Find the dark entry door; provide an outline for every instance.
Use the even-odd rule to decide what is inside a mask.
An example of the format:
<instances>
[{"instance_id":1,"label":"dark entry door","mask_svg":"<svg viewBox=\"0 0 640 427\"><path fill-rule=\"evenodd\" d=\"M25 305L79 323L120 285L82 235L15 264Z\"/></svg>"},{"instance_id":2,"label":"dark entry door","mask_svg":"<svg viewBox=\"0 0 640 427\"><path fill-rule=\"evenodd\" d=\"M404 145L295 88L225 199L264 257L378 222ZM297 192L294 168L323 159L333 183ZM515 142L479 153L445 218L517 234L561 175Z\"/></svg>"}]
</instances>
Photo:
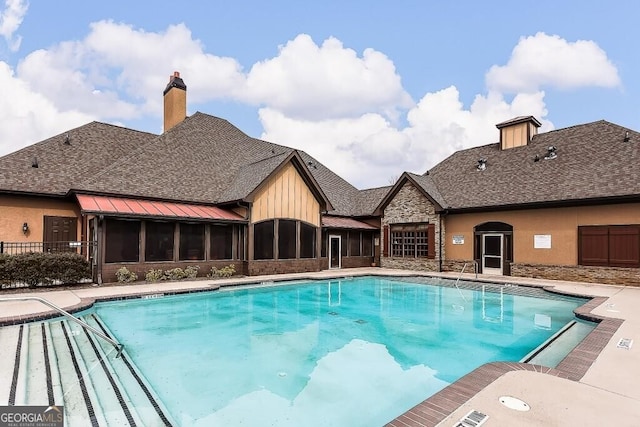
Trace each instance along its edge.
<instances>
[{"instance_id":1,"label":"dark entry door","mask_svg":"<svg viewBox=\"0 0 640 427\"><path fill-rule=\"evenodd\" d=\"M329 264L329 269L337 269L341 268L341 236L337 235L331 235L329 238L330 255Z\"/></svg>"},{"instance_id":2,"label":"dark entry door","mask_svg":"<svg viewBox=\"0 0 640 427\"><path fill-rule=\"evenodd\" d=\"M70 217L44 216L44 234L43 239L44 243L43 248L45 252L75 251L76 247L69 245L69 242L75 242L77 239L77 218Z\"/></svg>"}]
</instances>

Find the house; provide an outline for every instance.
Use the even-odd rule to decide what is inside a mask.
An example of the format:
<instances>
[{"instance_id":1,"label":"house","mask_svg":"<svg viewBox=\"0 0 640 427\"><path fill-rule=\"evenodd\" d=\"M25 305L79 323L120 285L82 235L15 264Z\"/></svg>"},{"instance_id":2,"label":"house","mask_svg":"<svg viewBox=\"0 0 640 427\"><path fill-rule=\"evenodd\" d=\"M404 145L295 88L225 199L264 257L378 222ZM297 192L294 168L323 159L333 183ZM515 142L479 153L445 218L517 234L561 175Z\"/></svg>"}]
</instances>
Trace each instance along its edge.
<instances>
[{"instance_id":1,"label":"house","mask_svg":"<svg viewBox=\"0 0 640 427\"><path fill-rule=\"evenodd\" d=\"M177 72L172 75L164 91L164 133L157 135L93 121L0 158L0 252L13 253L26 250L79 251L91 259L96 282L115 282L115 271L124 266L144 277L147 270L199 265L201 275L232 263L240 274L250 275L310 271L332 268L369 266L379 258L379 218L372 214L388 188L360 191L305 152L250 137L225 120L198 112L186 117L186 85Z\"/></svg>"},{"instance_id":2,"label":"house","mask_svg":"<svg viewBox=\"0 0 640 427\"><path fill-rule=\"evenodd\" d=\"M422 175L404 172L374 212L382 218L382 266L437 271L461 271L465 264L468 272L475 268L481 273L622 284L640 283L640 133L605 121L599 121L538 134L540 122L531 116L517 118L498 124L500 142L458 151Z\"/></svg>"},{"instance_id":3,"label":"house","mask_svg":"<svg viewBox=\"0 0 640 427\"><path fill-rule=\"evenodd\" d=\"M377 265L426 271L473 271L482 273L623 284L640 282L640 133L602 120L539 134L540 121L529 115L498 123L498 143L458 151L422 175L404 172L393 186L358 190L305 152L250 137L225 120L199 112L187 117L187 86L176 71L164 90L164 132L158 135L97 122L75 128L0 158L0 253L35 250L81 252L91 261L96 282L115 281L115 272L123 266L143 276L149 270L199 265L201 275L232 263L240 274L251 275L298 272Z\"/></svg>"}]
</instances>

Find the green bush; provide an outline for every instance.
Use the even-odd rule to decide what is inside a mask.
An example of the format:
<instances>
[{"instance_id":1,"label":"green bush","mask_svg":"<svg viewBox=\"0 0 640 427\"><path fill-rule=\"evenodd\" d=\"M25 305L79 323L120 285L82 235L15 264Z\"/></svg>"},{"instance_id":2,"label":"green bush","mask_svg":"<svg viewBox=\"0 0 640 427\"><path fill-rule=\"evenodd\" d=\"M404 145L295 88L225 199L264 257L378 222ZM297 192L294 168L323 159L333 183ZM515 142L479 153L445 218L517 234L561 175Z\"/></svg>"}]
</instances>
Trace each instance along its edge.
<instances>
[{"instance_id":1,"label":"green bush","mask_svg":"<svg viewBox=\"0 0 640 427\"><path fill-rule=\"evenodd\" d=\"M236 272L235 267L233 264L229 264L231 265L219 269L214 266L211 270L210 274L207 275L207 277L214 278L227 278L232 276Z\"/></svg>"},{"instance_id":2,"label":"green bush","mask_svg":"<svg viewBox=\"0 0 640 427\"><path fill-rule=\"evenodd\" d=\"M119 283L129 283L138 280L138 276L136 273L129 270L125 267L122 267L116 271L116 277Z\"/></svg>"},{"instance_id":3,"label":"green bush","mask_svg":"<svg viewBox=\"0 0 640 427\"><path fill-rule=\"evenodd\" d=\"M0 283L6 284L17 283L23 283L29 286L38 286L56 284L74 284L91 277L90 263L80 255L75 253L62 252L54 253L28 252L14 255L0 254Z\"/></svg>"},{"instance_id":4,"label":"green bush","mask_svg":"<svg viewBox=\"0 0 640 427\"><path fill-rule=\"evenodd\" d=\"M178 267L165 271L165 276L167 280L171 280L173 281L180 280L186 277L184 270L181 268Z\"/></svg>"},{"instance_id":5,"label":"green bush","mask_svg":"<svg viewBox=\"0 0 640 427\"><path fill-rule=\"evenodd\" d=\"M196 278L200 267L198 266L188 266L184 268L185 277L188 278Z\"/></svg>"},{"instance_id":6,"label":"green bush","mask_svg":"<svg viewBox=\"0 0 640 427\"><path fill-rule=\"evenodd\" d=\"M144 279L148 282L155 282L166 279L164 273L162 269L150 269L146 274Z\"/></svg>"}]
</instances>

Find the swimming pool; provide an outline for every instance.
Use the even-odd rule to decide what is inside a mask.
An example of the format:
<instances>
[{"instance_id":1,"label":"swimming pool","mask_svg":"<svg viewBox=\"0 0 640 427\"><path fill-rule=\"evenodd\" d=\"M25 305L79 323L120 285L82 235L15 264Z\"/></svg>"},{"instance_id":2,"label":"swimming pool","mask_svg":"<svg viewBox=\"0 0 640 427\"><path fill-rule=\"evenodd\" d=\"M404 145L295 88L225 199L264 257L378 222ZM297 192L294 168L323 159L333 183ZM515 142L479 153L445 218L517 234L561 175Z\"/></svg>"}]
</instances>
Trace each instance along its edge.
<instances>
[{"instance_id":1,"label":"swimming pool","mask_svg":"<svg viewBox=\"0 0 640 427\"><path fill-rule=\"evenodd\" d=\"M96 304L94 310L113 335L126 346L127 353L178 424L184 426L246 425L251 426L382 425L482 364L493 361L519 361L573 319L573 310L584 303L586 299L558 296L530 288L461 282L459 287L444 279L364 277L226 289L216 292L120 301Z\"/></svg>"}]
</instances>

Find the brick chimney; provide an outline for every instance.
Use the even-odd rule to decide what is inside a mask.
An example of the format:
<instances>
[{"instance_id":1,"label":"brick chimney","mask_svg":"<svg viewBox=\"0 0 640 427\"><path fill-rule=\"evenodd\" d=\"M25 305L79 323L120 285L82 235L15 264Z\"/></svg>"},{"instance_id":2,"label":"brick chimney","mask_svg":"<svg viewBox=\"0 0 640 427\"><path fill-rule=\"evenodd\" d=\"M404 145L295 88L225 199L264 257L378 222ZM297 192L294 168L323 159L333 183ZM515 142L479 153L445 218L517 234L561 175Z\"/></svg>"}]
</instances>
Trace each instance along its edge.
<instances>
[{"instance_id":1,"label":"brick chimney","mask_svg":"<svg viewBox=\"0 0 640 427\"><path fill-rule=\"evenodd\" d=\"M163 93L164 97L164 133L181 122L186 118L186 91L187 87L181 77L179 72L175 71L170 77L170 79Z\"/></svg>"},{"instance_id":2,"label":"brick chimney","mask_svg":"<svg viewBox=\"0 0 640 427\"><path fill-rule=\"evenodd\" d=\"M498 124L496 126L500 131L500 135L501 149L503 150L517 147L527 145L537 133L537 131L541 124L534 116L520 116Z\"/></svg>"}]
</instances>

